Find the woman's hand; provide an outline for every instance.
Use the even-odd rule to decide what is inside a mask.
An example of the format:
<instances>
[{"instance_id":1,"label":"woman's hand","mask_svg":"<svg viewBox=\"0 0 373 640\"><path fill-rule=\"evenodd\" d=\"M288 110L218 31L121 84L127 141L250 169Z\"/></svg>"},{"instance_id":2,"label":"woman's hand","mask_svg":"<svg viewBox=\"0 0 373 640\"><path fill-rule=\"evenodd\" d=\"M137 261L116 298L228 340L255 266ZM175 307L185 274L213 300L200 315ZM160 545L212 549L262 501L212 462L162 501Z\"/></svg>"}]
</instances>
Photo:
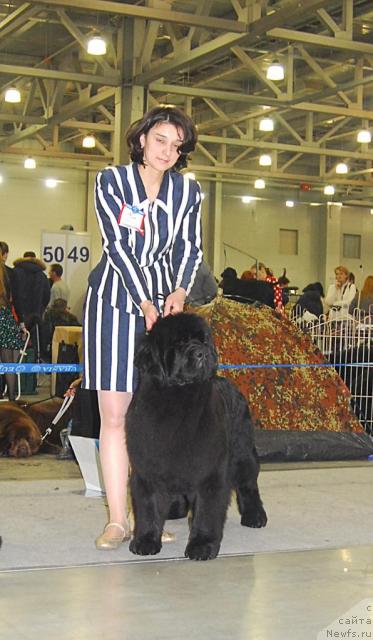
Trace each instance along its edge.
<instances>
[{"instance_id":1,"label":"woman's hand","mask_svg":"<svg viewBox=\"0 0 373 640\"><path fill-rule=\"evenodd\" d=\"M182 288L178 288L167 297L165 302L163 314L165 317L170 314L175 314L183 311L186 295L186 291Z\"/></svg>"},{"instance_id":2,"label":"woman's hand","mask_svg":"<svg viewBox=\"0 0 373 640\"><path fill-rule=\"evenodd\" d=\"M81 383L82 381L82 377L79 377L71 383L71 384L66 391L64 395L64 397L74 397L76 393L76 391L78 387Z\"/></svg>"},{"instance_id":3,"label":"woman's hand","mask_svg":"<svg viewBox=\"0 0 373 640\"><path fill-rule=\"evenodd\" d=\"M144 314L145 325L147 332L151 330L158 317L159 314L156 308L150 300L146 300L139 305Z\"/></svg>"}]
</instances>

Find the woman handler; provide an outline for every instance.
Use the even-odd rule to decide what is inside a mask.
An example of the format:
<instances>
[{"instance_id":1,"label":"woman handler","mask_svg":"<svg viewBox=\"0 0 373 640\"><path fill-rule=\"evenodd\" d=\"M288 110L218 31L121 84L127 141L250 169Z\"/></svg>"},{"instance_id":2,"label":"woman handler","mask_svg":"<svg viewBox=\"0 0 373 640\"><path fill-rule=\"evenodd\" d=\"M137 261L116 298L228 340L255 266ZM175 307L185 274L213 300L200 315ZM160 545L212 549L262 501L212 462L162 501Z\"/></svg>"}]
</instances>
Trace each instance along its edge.
<instances>
[{"instance_id":1,"label":"woman handler","mask_svg":"<svg viewBox=\"0 0 373 640\"><path fill-rule=\"evenodd\" d=\"M197 138L196 129L190 118L176 107L159 106L152 109L130 127L126 137L132 163L126 166L111 166L98 173L95 188L95 201L96 213L102 237L103 253L100 261L90 274L84 314L84 367L83 388L97 390L101 420L100 443L100 456L109 510L109 522L95 542L98 549L115 549L131 535L126 514L128 463L124 427L126 412L136 385L136 370L134 366L134 353L136 341L143 332L151 329L158 316L181 312L202 258L200 215L201 195L199 185L178 172L187 165L187 154L195 149Z\"/></svg>"}]
</instances>

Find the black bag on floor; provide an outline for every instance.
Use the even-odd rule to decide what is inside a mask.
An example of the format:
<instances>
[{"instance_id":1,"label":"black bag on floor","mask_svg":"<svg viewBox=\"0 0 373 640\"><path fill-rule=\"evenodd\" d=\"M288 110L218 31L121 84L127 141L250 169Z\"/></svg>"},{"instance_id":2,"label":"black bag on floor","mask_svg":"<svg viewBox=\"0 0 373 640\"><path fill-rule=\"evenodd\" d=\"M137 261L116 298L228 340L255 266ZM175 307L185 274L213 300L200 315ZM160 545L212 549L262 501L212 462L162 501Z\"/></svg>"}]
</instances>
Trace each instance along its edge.
<instances>
[{"instance_id":1,"label":"black bag on floor","mask_svg":"<svg viewBox=\"0 0 373 640\"><path fill-rule=\"evenodd\" d=\"M100 431L100 419L97 394L97 391L84 389L78 386L75 396L73 404L72 424L71 435L98 439Z\"/></svg>"},{"instance_id":2,"label":"black bag on floor","mask_svg":"<svg viewBox=\"0 0 373 640\"><path fill-rule=\"evenodd\" d=\"M68 344L61 340L58 347L58 351L57 364L79 364L78 343ZM56 373L56 380L55 395L59 397L63 397L66 391L72 382L79 377L79 373Z\"/></svg>"}]
</instances>

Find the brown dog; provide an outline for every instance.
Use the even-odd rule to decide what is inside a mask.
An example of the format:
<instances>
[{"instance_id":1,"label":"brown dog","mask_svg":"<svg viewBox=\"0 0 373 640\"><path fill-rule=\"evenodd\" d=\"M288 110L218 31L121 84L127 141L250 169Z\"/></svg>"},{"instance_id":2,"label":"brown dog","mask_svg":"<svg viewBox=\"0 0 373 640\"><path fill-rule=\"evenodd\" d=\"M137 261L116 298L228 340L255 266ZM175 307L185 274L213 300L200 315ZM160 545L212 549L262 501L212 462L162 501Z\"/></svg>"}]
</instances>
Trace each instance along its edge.
<instances>
[{"instance_id":1,"label":"brown dog","mask_svg":"<svg viewBox=\"0 0 373 640\"><path fill-rule=\"evenodd\" d=\"M22 457L27 457L37 453L42 443L41 433L38 427L32 418L21 408L16 403L10 402L0 403L0 453L19 458Z\"/></svg>"}]
</instances>

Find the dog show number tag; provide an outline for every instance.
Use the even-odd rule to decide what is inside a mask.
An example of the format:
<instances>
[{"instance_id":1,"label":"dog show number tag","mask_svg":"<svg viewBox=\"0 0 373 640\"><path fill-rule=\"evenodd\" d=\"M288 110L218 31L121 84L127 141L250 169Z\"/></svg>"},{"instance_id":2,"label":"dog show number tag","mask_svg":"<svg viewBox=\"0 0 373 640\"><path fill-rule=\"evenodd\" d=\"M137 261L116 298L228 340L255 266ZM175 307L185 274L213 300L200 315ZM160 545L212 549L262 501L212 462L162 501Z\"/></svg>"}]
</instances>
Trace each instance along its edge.
<instances>
[{"instance_id":1,"label":"dog show number tag","mask_svg":"<svg viewBox=\"0 0 373 640\"><path fill-rule=\"evenodd\" d=\"M125 227L137 231L142 235L144 235L144 221L145 213L135 206L124 203L122 207L118 218L118 222L119 226Z\"/></svg>"}]
</instances>

